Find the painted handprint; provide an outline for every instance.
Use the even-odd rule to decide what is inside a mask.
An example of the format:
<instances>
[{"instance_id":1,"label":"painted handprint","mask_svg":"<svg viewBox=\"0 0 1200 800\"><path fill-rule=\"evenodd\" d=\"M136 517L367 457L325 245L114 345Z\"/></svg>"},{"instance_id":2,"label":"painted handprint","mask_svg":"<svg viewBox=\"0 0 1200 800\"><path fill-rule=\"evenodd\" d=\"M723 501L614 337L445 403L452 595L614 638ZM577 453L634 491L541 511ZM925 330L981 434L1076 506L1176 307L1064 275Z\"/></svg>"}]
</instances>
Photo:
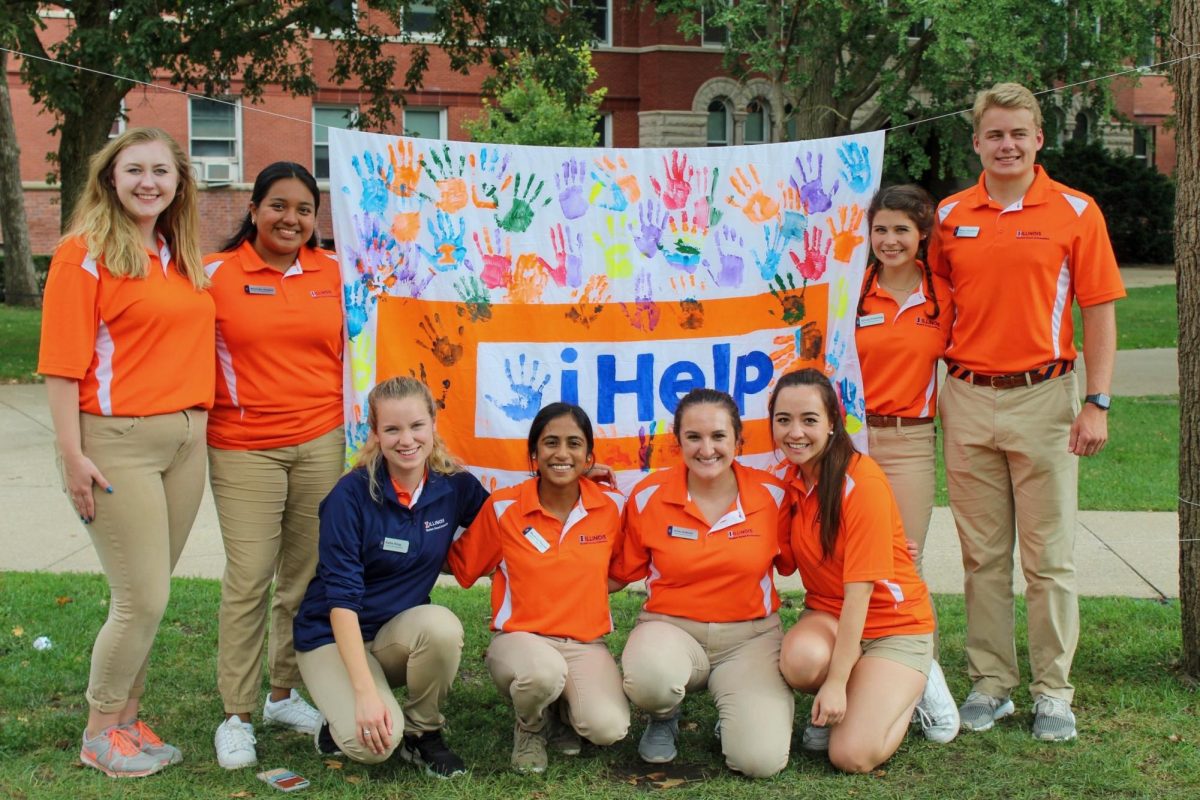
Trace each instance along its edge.
<instances>
[{"instance_id":1,"label":"painted handprint","mask_svg":"<svg viewBox=\"0 0 1200 800\"><path fill-rule=\"evenodd\" d=\"M660 184L656 177L650 177L651 185L662 201L663 206L669 210L681 210L685 208L692 188L691 183L695 171L688 163L688 157L686 153L681 156L679 150L672 150L670 164L664 154L663 163L665 175L665 184Z\"/></svg>"},{"instance_id":2,"label":"painted handprint","mask_svg":"<svg viewBox=\"0 0 1200 800\"><path fill-rule=\"evenodd\" d=\"M543 392L551 380L550 373L545 374L538 384L538 373L540 369L540 362L534 358L530 365L530 372L526 374L526 354L522 353L518 356L518 374L514 380L511 360L506 358L504 364L505 374L508 380L512 396L507 400L502 402L488 394L484 396L510 419L514 421L524 421L531 420L541 408Z\"/></svg>"},{"instance_id":3,"label":"painted handprint","mask_svg":"<svg viewBox=\"0 0 1200 800\"><path fill-rule=\"evenodd\" d=\"M450 339L443 325L439 314L435 313L432 320L427 313L419 324L421 330L428 339L428 343L419 339L415 342L423 348L428 349L443 366L451 367L460 359L463 353L463 345ZM464 332L464 328L460 325L457 329L457 333L460 337Z\"/></svg>"},{"instance_id":4,"label":"painted handprint","mask_svg":"<svg viewBox=\"0 0 1200 800\"><path fill-rule=\"evenodd\" d=\"M802 259L793 251L788 251L793 263L805 282L819 280L826 271L829 254L833 244L833 239L827 240L822 248L823 232L819 227L805 231L803 236L804 258Z\"/></svg>"},{"instance_id":5,"label":"painted handprint","mask_svg":"<svg viewBox=\"0 0 1200 800\"><path fill-rule=\"evenodd\" d=\"M700 224L707 228L715 227L722 220L723 212L715 205L715 197L717 190L719 178L719 168L713 167L710 174L710 168L706 166L700 170L696 170L694 174L695 192L693 206L693 218Z\"/></svg>"},{"instance_id":6,"label":"painted handprint","mask_svg":"<svg viewBox=\"0 0 1200 800\"><path fill-rule=\"evenodd\" d=\"M495 233L495 243L489 229L484 228L482 244L478 233L473 233L473 238L483 263L481 278L485 286L490 289L506 287L510 284L512 259L511 248L511 237L503 237L503 252L498 249L501 245L501 234L498 229Z\"/></svg>"},{"instance_id":7,"label":"painted handprint","mask_svg":"<svg viewBox=\"0 0 1200 800\"><path fill-rule=\"evenodd\" d=\"M498 205L498 193L507 190L514 178L506 173L511 153L505 152L502 157L498 148L485 146L481 150L477 159L473 153L467 157L472 177L471 198L474 207L484 209L496 209Z\"/></svg>"},{"instance_id":8,"label":"painted handprint","mask_svg":"<svg viewBox=\"0 0 1200 800\"><path fill-rule=\"evenodd\" d=\"M596 274L590 277L581 291L572 294L572 299L576 301L564 314L565 318L586 328L599 316L609 299L606 275Z\"/></svg>"},{"instance_id":9,"label":"painted handprint","mask_svg":"<svg viewBox=\"0 0 1200 800\"><path fill-rule=\"evenodd\" d=\"M728 226L722 226L716 242L719 262L718 274L712 276L716 285L724 287L733 287L740 286L743 280L745 260L742 254L745 244L743 239L735 230Z\"/></svg>"},{"instance_id":10,"label":"painted handprint","mask_svg":"<svg viewBox=\"0 0 1200 800\"><path fill-rule=\"evenodd\" d=\"M629 252L630 248L626 232L626 222L625 215L609 214L606 219L606 236L602 236L599 232L593 234L594 239L601 249L604 259L608 277L617 279L630 277L633 273L633 266Z\"/></svg>"},{"instance_id":11,"label":"painted handprint","mask_svg":"<svg viewBox=\"0 0 1200 800\"><path fill-rule=\"evenodd\" d=\"M815 321L810 321L795 329L792 333L773 337L773 343L780 346L770 354L777 375L784 374L802 365L804 361L812 361L820 357L823 340L823 336L819 326Z\"/></svg>"},{"instance_id":12,"label":"painted handprint","mask_svg":"<svg viewBox=\"0 0 1200 800\"><path fill-rule=\"evenodd\" d=\"M639 204L639 220L638 227L634 232L634 241L639 251L645 258L653 258L659 250L663 232L668 220L668 213L652 200Z\"/></svg>"},{"instance_id":13,"label":"painted handprint","mask_svg":"<svg viewBox=\"0 0 1200 800\"><path fill-rule=\"evenodd\" d=\"M457 312L460 317L465 316L472 322L485 322L491 319L492 315L491 305L487 287L476 276L472 275L461 278L453 284L455 291L463 303L457 307Z\"/></svg>"},{"instance_id":14,"label":"painted handprint","mask_svg":"<svg viewBox=\"0 0 1200 800\"><path fill-rule=\"evenodd\" d=\"M678 221L674 215L669 218L669 233L666 241L661 248L667 261L671 266L689 273L694 273L699 265L704 242L708 229L694 221L689 220L688 212L683 211Z\"/></svg>"},{"instance_id":15,"label":"painted handprint","mask_svg":"<svg viewBox=\"0 0 1200 800\"><path fill-rule=\"evenodd\" d=\"M588 198L590 202L610 211L623 212L630 204L638 202L641 195L637 177L630 171L624 158L619 156L615 163L609 156L594 161L595 167L589 172L593 182Z\"/></svg>"},{"instance_id":16,"label":"painted handprint","mask_svg":"<svg viewBox=\"0 0 1200 800\"><path fill-rule=\"evenodd\" d=\"M359 279L346 284L344 288L344 303L348 338L352 341L356 340L365 327L369 318L370 309L375 301L369 292L366 277L364 276Z\"/></svg>"},{"instance_id":17,"label":"painted handprint","mask_svg":"<svg viewBox=\"0 0 1200 800\"><path fill-rule=\"evenodd\" d=\"M351 159L352 165L362 184L362 188L359 203L361 210L371 214L383 215L387 208L389 193L388 185L392 180L394 173L390 166L385 164L382 157L377 157L372 151L365 151L362 156L354 155Z\"/></svg>"},{"instance_id":18,"label":"painted handprint","mask_svg":"<svg viewBox=\"0 0 1200 800\"><path fill-rule=\"evenodd\" d=\"M447 213L455 213L467 205L467 186L463 176L466 169L466 155L460 154L456 159L452 156L449 144L444 144L441 156L435 149L430 153L431 163L422 159L421 163L434 180L439 192L439 197L436 204L439 209Z\"/></svg>"},{"instance_id":19,"label":"painted handprint","mask_svg":"<svg viewBox=\"0 0 1200 800\"><path fill-rule=\"evenodd\" d=\"M413 142L409 140L402 140L397 144L389 144L388 150L391 167L391 178L388 183L388 189L394 194L400 197L409 197L416 194L423 164L421 153L414 153Z\"/></svg>"},{"instance_id":20,"label":"painted handprint","mask_svg":"<svg viewBox=\"0 0 1200 800\"><path fill-rule=\"evenodd\" d=\"M643 271L638 274L635 284L635 301L631 310L629 304L621 303L622 310L633 328L648 332L653 331L657 325L660 317L660 311L653 297L653 285L651 274L647 271Z\"/></svg>"},{"instance_id":21,"label":"painted handprint","mask_svg":"<svg viewBox=\"0 0 1200 800\"><path fill-rule=\"evenodd\" d=\"M582 281L583 247L583 234L573 232L559 223L550 232L551 243L555 257L555 265L550 272L551 277L558 286L579 287Z\"/></svg>"},{"instance_id":22,"label":"painted handprint","mask_svg":"<svg viewBox=\"0 0 1200 800\"><path fill-rule=\"evenodd\" d=\"M847 416L847 430L851 433L855 433L857 428L861 428L861 422L865 416L865 398L859 394L857 384L848 378L842 378L837 385L839 396ZM858 425L852 426L851 417Z\"/></svg>"},{"instance_id":23,"label":"painted handprint","mask_svg":"<svg viewBox=\"0 0 1200 800\"><path fill-rule=\"evenodd\" d=\"M527 230L532 222L536 211L552 202L550 197L540 198L546 181L538 179L536 175L528 176L525 182L525 188L522 192L522 175L517 172L513 186L510 207L504 215L496 214L496 222L499 227L512 233L521 233Z\"/></svg>"},{"instance_id":24,"label":"painted handprint","mask_svg":"<svg viewBox=\"0 0 1200 800\"><path fill-rule=\"evenodd\" d=\"M840 176L849 188L858 193L866 192L871 186L872 176L869 149L856 142L849 142L839 147L838 154L843 166Z\"/></svg>"},{"instance_id":25,"label":"painted handprint","mask_svg":"<svg viewBox=\"0 0 1200 800\"><path fill-rule=\"evenodd\" d=\"M774 279L775 286L771 287L770 292L779 301L781 308L780 316L783 322L793 325L799 324L805 317L805 309L803 287L797 289L792 273L786 273L786 282L782 275L776 275ZM774 310L768 313L775 315Z\"/></svg>"},{"instance_id":26,"label":"painted handprint","mask_svg":"<svg viewBox=\"0 0 1200 800\"><path fill-rule=\"evenodd\" d=\"M584 194L585 185L588 174L588 166L581 160L570 158L562 164L561 173L555 175L555 181L559 204L564 217L568 220L573 220L582 217L589 209L588 201Z\"/></svg>"},{"instance_id":27,"label":"painted handprint","mask_svg":"<svg viewBox=\"0 0 1200 800\"><path fill-rule=\"evenodd\" d=\"M782 254L788 240L783 236L781 226L776 224L762 227L766 246L765 252L760 256L757 250L752 250L752 254L762 279L768 281L773 279L778 275Z\"/></svg>"},{"instance_id":28,"label":"painted handprint","mask_svg":"<svg viewBox=\"0 0 1200 800\"><path fill-rule=\"evenodd\" d=\"M398 196L391 201L397 213L392 218L391 230L393 235L398 241L407 242L415 241L420 234L421 209L424 200L423 196L417 193L407 195Z\"/></svg>"},{"instance_id":29,"label":"painted handprint","mask_svg":"<svg viewBox=\"0 0 1200 800\"><path fill-rule=\"evenodd\" d=\"M549 264L535 253L525 253L518 256L511 283L508 293L508 302L513 303L523 303L528 304L540 302L550 276Z\"/></svg>"},{"instance_id":30,"label":"painted handprint","mask_svg":"<svg viewBox=\"0 0 1200 800\"><path fill-rule=\"evenodd\" d=\"M432 268L439 272L453 271L465 262L467 251L464 241L467 222L461 217L452 217L444 211L437 211L436 220L427 220L426 226L432 238L432 247L429 251L422 247L418 248ZM456 218L458 223L456 231L454 223Z\"/></svg>"},{"instance_id":31,"label":"painted handprint","mask_svg":"<svg viewBox=\"0 0 1200 800\"><path fill-rule=\"evenodd\" d=\"M405 243L398 249L398 259L394 272L385 282L384 292L389 295L398 296L409 296L417 299L437 274L434 269L422 268L420 258L415 255L413 244Z\"/></svg>"},{"instance_id":32,"label":"painted handprint","mask_svg":"<svg viewBox=\"0 0 1200 800\"><path fill-rule=\"evenodd\" d=\"M448 378L441 381L441 392L440 396L434 396L434 403L439 410L445 410L446 406L446 399L451 386L451 382ZM418 363L419 373L410 368L408 371L410 376L417 379L432 390L432 387L424 362Z\"/></svg>"},{"instance_id":33,"label":"painted handprint","mask_svg":"<svg viewBox=\"0 0 1200 800\"><path fill-rule=\"evenodd\" d=\"M859 235L858 231L862 224L864 216L864 211L855 204L848 208L843 206L838 209L839 227L835 227L832 217L826 220L833 239L833 258L844 263L849 263L855 249L864 241L863 236Z\"/></svg>"},{"instance_id":34,"label":"painted handprint","mask_svg":"<svg viewBox=\"0 0 1200 800\"><path fill-rule=\"evenodd\" d=\"M678 302L677 314L679 315L679 324L681 328L688 330L695 330L704 326L704 310L702 302L696 298L696 280L694 275L683 276L672 277L670 281L672 288L684 296ZM702 283L699 288L704 288Z\"/></svg>"},{"instance_id":35,"label":"painted handprint","mask_svg":"<svg viewBox=\"0 0 1200 800\"><path fill-rule=\"evenodd\" d=\"M783 208L782 231L784 237L790 242L799 240L807 229L808 221L800 193L794 184L785 188L781 185L783 196Z\"/></svg>"},{"instance_id":36,"label":"painted handprint","mask_svg":"<svg viewBox=\"0 0 1200 800\"><path fill-rule=\"evenodd\" d=\"M751 222L762 223L776 216L780 208L779 202L765 193L755 166L748 164L749 178L739 166L729 181L740 199L736 199L731 195L726 198L729 205L740 208Z\"/></svg>"},{"instance_id":37,"label":"painted handprint","mask_svg":"<svg viewBox=\"0 0 1200 800\"><path fill-rule=\"evenodd\" d=\"M813 152L808 152L803 159L798 155L794 161L800 172L801 180L798 184L794 176L789 178L790 185L798 191L809 215L828 211L832 206L832 197L838 190L840 183L836 180L831 189L827 192L823 184L823 154L818 154L815 167L813 161ZM808 177L811 172L813 177Z\"/></svg>"},{"instance_id":38,"label":"painted handprint","mask_svg":"<svg viewBox=\"0 0 1200 800\"><path fill-rule=\"evenodd\" d=\"M840 329L835 329L825 354L826 359L825 374L829 376L835 375L841 367L842 361L846 355L847 347L847 342L846 337L843 337Z\"/></svg>"},{"instance_id":39,"label":"painted handprint","mask_svg":"<svg viewBox=\"0 0 1200 800\"><path fill-rule=\"evenodd\" d=\"M657 420L651 420L648 427L644 426L639 426L638 437L639 441L638 452L638 459L639 469L644 472L649 472L652 464L654 445L654 439L657 427Z\"/></svg>"}]
</instances>

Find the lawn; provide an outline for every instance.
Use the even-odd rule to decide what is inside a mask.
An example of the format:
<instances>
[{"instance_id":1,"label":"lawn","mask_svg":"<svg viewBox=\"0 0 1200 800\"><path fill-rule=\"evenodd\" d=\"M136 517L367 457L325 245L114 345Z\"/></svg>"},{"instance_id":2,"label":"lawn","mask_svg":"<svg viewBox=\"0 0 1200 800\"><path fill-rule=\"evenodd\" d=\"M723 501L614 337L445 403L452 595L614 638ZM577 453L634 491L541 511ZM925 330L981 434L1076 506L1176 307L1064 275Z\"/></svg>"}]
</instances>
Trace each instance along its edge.
<instances>
[{"instance_id":1,"label":"lawn","mask_svg":"<svg viewBox=\"0 0 1200 800\"><path fill-rule=\"evenodd\" d=\"M1118 341L1118 350L1178 347L1178 328L1176 288L1173 284L1129 289L1127 297L1116 302ZM1074 305L1073 310L1077 349L1082 353L1082 328L1079 307Z\"/></svg>"},{"instance_id":2,"label":"lawn","mask_svg":"<svg viewBox=\"0 0 1200 800\"><path fill-rule=\"evenodd\" d=\"M0 304L0 383L27 383L40 381L40 377L36 375L37 356L40 334L41 310Z\"/></svg>"},{"instance_id":3,"label":"lawn","mask_svg":"<svg viewBox=\"0 0 1200 800\"><path fill-rule=\"evenodd\" d=\"M587 747L579 758L554 757L544 777L519 777L508 770L513 713L497 693L482 663L488 607L486 590L437 589L433 601L449 605L465 623L467 643L458 679L445 712L452 728L446 737L472 768L467 778L446 782L427 778L397 760L374 768L316 756L307 737L259 728L260 768L289 767L313 782L307 794L338 800L345 798L637 798L670 786L664 797L742 798L1195 798L1200 790L1200 731L1195 694L1173 672L1180 646L1178 605L1122 598L1085 598L1081 602L1083 636L1074 666L1080 739L1068 745L1042 745L1029 738L1029 697L1023 688L1015 694L1019 712L988 733L963 735L952 744L938 747L912 734L891 761L871 776L834 774L825 760L794 751L791 765L775 779L753 782L734 776L723 767L712 731L716 711L705 693L686 700L679 760L669 768L644 766L636 757L636 742L644 723L636 714L630 738L606 750ZM253 769L226 772L215 763L211 735L222 714L215 681L217 581L178 579L152 658L145 716L185 753L184 764L133 784L119 783L77 765L89 649L106 610L104 578L93 575L0 573L0 755L0 796L14 800L83 800L93 798L266 798L279 796L255 779ZM961 597L938 597L943 661L952 688L960 700L967 688L962 652L964 619ZM623 592L614 596L613 613L618 629L610 646L620 649L641 599ZM37 652L30 644L38 634L52 638L53 649ZM786 623L794 622L799 596L786 597ZM1018 599L1018 640L1024 642L1024 608ZM810 701L799 697L796 719L804 719Z\"/></svg>"}]
</instances>

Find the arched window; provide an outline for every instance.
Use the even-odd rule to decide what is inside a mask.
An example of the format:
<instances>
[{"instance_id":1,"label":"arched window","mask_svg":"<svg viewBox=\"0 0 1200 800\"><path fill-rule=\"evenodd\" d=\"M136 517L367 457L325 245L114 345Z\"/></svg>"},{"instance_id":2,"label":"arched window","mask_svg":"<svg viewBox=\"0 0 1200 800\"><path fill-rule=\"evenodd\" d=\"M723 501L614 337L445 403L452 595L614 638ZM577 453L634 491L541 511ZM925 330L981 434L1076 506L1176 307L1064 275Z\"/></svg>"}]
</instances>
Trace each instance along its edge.
<instances>
[{"instance_id":1,"label":"arched window","mask_svg":"<svg viewBox=\"0 0 1200 800\"><path fill-rule=\"evenodd\" d=\"M747 106L747 114L745 122L744 139L744 144L759 144L769 142L771 138L771 122L768 103L760 99L754 99Z\"/></svg>"},{"instance_id":2,"label":"arched window","mask_svg":"<svg viewBox=\"0 0 1200 800\"><path fill-rule=\"evenodd\" d=\"M707 146L724 146L730 143L731 124L730 113L727 101L723 99L718 99L711 102L708 107L707 124Z\"/></svg>"},{"instance_id":3,"label":"arched window","mask_svg":"<svg viewBox=\"0 0 1200 800\"><path fill-rule=\"evenodd\" d=\"M1075 118L1075 125L1072 137L1073 141L1079 143L1088 143L1090 134L1089 128L1090 124L1088 115L1084 112L1079 112Z\"/></svg>"}]
</instances>

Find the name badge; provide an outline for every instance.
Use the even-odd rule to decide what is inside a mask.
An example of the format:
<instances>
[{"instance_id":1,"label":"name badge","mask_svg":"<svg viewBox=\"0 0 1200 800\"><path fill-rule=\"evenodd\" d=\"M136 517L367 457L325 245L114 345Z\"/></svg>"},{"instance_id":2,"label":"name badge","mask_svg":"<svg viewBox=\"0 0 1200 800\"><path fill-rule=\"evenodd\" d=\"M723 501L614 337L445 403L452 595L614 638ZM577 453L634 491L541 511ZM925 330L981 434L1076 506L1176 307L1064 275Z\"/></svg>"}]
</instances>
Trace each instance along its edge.
<instances>
[{"instance_id":1,"label":"name badge","mask_svg":"<svg viewBox=\"0 0 1200 800\"><path fill-rule=\"evenodd\" d=\"M550 545L541 534L532 527L527 527L523 532L524 537L537 549L539 553L545 553L550 549Z\"/></svg>"},{"instance_id":2,"label":"name badge","mask_svg":"<svg viewBox=\"0 0 1200 800\"><path fill-rule=\"evenodd\" d=\"M885 319L885 315L882 312L873 314L861 316L857 318L857 326L860 328L868 327L884 323Z\"/></svg>"},{"instance_id":3,"label":"name badge","mask_svg":"<svg viewBox=\"0 0 1200 800\"><path fill-rule=\"evenodd\" d=\"M955 237L960 238L977 238L980 233L980 228L977 226L956 226L954 230Z\"/></svg>"},{"instance_id":4,"label":"name badge","mask_svg":"<svg viewBox=\"0 0 1200 800\"><path fill-rule=\"evenodd\" d=\"M244 290L246 294L255 295L276 295L275 287L269 286L249 285L245 285Z\"/></svg>"},{"instance_id":5,"label":"name badge","mask_svg":"<svg viewBox=\"0 0 1200 800\"><path fill-rule=\"evenodd\" d=\"M382 546L385 551L394 552L402 554L406 554L409 550L410 544L408 540L393 538L385 538Z\"/></svg>"},{"instance_id":6,"label":"name badge","mask_svg":"<svg viewBox=\"0 0 1200 800\"><path fill-rule=\"evenodd\" d=\"M698 540L698 531L694 529L685 528L677 526L668 526L667 532L669 537L690 540Z\"/></svg>"}]
</instances>

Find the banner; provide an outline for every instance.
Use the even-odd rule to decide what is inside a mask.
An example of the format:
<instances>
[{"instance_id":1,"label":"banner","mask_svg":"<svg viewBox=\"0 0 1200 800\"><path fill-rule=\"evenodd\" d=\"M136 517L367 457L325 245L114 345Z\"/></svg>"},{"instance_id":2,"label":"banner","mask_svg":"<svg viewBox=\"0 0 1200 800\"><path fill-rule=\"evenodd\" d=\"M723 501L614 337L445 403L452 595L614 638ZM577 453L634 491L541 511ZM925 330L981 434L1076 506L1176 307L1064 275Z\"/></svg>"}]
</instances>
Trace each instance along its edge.
<instances>
[{"instance_id":1,"label":"banner","mask_svg":"<svg viewBox=\"0 0 1200 800\"><path fill-rule=\"evenodd\" d=\"M765 406L775 377L794 368L813 366L829 374L847 407L849 432L861 435L864 405L854 337L855 306L869 247L865 213L881 174L884 134L742 147L655 149L545 148L415 139L330 129L334 232L343 277L348 334L346 400L348 453L366 441L366 395L376 382L396 374L417 376L432 389L439 406L438 429L450 448L492 489L528 476L527 426L543 404L559 400L581 404L597 428L596 458L616 469L623 490L650 470L679 462L670 424L679 398L693 387L707 386L731 393L741 410L745 428L744 462L765 467L775 463Z\"/></svg>"}]
</instances>

